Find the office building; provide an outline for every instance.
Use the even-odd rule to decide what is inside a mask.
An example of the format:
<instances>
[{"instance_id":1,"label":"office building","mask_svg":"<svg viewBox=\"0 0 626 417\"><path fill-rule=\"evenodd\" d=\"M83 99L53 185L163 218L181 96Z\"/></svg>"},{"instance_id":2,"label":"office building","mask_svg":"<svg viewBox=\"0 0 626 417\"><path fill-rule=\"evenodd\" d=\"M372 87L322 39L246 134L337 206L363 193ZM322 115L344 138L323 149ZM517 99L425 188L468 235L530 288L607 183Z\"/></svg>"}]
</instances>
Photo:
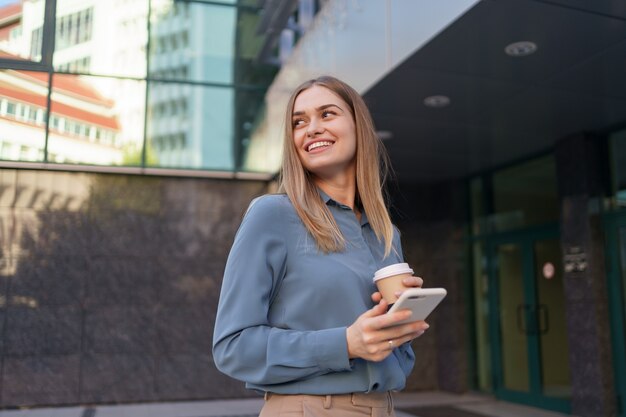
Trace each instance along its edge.
<instances>
[{"instance_id":1,"label":"office building","mask_svg":"<svg viewBox=\"0 0 626 417\"><path fill-rule=\"evenodd\" d=\"M586 417L624 416L626 391L626 98L626 9L620 0L488 0L168 1L107 2L56 1L29 0L0 8L0 123L17 123L6 114L13 96L29 88L37 94L21 101L23 134L3 129L0 168L0 266L1 406L235 398L255 395L215 370L210 354L211 334L223 268L232 238L251 198L273 190L280 159L284 105L292 89L306 79L327 73L342 78L364 95L396 171L390 194L394 219L401 231L406 258L428 286L444 286L450 294L432 317L429 333L413 342L418 358L406 390L478 391L509 401ZM87 112L77 119L80 138L58 133L55 104L70 101ZM27 139L35 142L29 152L4 152L4 143L18 144ZM103 142L95 140L99 128L113 136ZM71 89L60 88L68 80L76 81ZM106 118L96 123L91 112ZM78 148L82 157L69 157Z\"/></svg>"}]
</instances>

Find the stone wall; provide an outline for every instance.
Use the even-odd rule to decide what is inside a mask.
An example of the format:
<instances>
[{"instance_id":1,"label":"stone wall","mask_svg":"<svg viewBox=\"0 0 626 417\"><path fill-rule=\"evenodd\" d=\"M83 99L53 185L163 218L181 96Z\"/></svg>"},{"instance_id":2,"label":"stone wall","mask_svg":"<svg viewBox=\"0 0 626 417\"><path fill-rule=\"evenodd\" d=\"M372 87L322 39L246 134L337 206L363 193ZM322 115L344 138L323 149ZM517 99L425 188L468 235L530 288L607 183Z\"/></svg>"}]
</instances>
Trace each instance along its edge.
<instances>
[{"instance_id":1,"label":"stone wall","mask_svg":"<svg viewBox=\"0 0 626 417\"><path fill-rule=\"evenodd\" d=\"M608 290L606 284L604 237L598 209L594 209L600 196L610 194L604 188L609 182L606 178L606 157L603 139L586 134L577 134L562 139L557 144L555 152L559 182L561 242L564 260L573 255L584 256L587 267L565 271L564 277L570 372L572 391L572 414L583 417L608 417L618 415L613 368Z\"/></svg>"},{"instance_id":2,"label":"stone wall","mask_svg":"<svg viewBox=\"0 0 626 417\"><path fill-rule=\"evenodd\" d=\"M251 198L266 193L271 184L265 182L0 169L0 408L31 406L232 398L256 396L240 383L217 372L211 357L212 333L223 270L234 235ZM457 203L451 198L453 187L422 189L407 187L396 191L396 198L401 199L394 216L401 231L407 260L425 280L427 286L445 286L449 292L448 298L432 317L430 331L413 343L417 357L416 367L407 384L407 390L449 389L457 392L466 389L467 362L462 314L462 261L458 254L463 252L462 227L448 219Z\"/></svg>"},{"instance_id":3,"label":"stone wall","mask_svg":"<svg viewBox=\"0 0 626 417\"><path fill-rule=\"evenodd\" d=\"M417 358L415 368L407 383L407 390L428 390L439 389L460 393L469 390L469 368L468 319L465 313L468 275L465 234L467 209L465 197L466 193L463 183L442 183L426 186L403 184L394 199L394 220L401 232L405 258L417 275L424 279L424 287L445 287L448 295L427 320L431 326L425 334L412 343Z\"/></svg>"},{"instance_id":4,"label":"stone wall","mask_svg":"<svg viewBox=\"0 0 626 417\"><path fill-rule=\"evenodd\" d=\"M214 367L211 355L212 331L224 264L231 243L244 211L252 198L266 192L265 182L170 178L0 169L0 406L42 405L240 397L253 395L239 383L220 374Z\"/></svg>"}]
</instances>

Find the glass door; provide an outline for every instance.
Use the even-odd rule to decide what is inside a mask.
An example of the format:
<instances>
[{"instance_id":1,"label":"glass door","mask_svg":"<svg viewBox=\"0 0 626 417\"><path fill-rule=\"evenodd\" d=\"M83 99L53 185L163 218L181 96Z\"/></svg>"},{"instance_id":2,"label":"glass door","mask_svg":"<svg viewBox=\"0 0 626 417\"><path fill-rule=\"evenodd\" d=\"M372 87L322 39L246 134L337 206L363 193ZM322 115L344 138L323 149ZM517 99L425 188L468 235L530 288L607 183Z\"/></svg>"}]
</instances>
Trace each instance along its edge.
<instances>
[{"instance_id":1,"label":"glass door","mask_svg":"<svg viewBox=\"0 0 626 417\"><path fill-rule=\"evenodd\" d=\"M491 316L491 337L494 353L492 366L494 370L494 391L499 398L564 412L569 412L570 382L568 360L568 350L561 254L558 236L554 230L537 233L519 233L491 239L489 245L491 267L490 286L494 290L490 292Z\"/></svg>"},{"instance_id":2,"label":"glass door","mask_svg":"<svg viewBox=\"0 0 626 417\"><path fill-rule=\"evenodd\" d=\"M620 417L626 417L626 411L623 403L626 399L626 215L609 217L605 223L607 242L607 271L610 302L611 328L616 386L618 401L622 402L622 406L618 408Z\"/></svg>"}]
</instances>

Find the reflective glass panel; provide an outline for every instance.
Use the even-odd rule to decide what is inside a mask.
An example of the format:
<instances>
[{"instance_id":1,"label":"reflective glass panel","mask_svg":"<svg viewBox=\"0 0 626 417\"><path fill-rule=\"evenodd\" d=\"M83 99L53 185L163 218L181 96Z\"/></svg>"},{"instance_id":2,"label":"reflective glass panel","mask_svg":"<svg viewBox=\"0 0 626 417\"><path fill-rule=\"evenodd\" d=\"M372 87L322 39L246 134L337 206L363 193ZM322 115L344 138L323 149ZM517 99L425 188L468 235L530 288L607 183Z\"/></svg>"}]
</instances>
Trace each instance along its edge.
<instances>
[{"instance_id":1,"label":"reflective glass panel","mask_svg":"<svg viewBox=\"0 0 626 417\"><path fill-rule=\"evenodd\" d=\"M40 72L1 70L0 75L0 159L15 161L43 161L45 141L45 124L48 90L48 74Z\"/></svg>"},{"instance_id":2,"label":"reflective glass panel","mask_svg":"<svg viewBox=\"0 0 626 417\"><path fill-rule=\"evenodd\" d=\"M257 8L259 3L259 0L192 0L197 2L218 3L222 3L228 5L235 5L252 7ZM190 1L188 0L178 0L181 1Z\"/></svg>"},{"instance_id":3,"label":"reflective glass panel","mask_svg":"<svg viewBox=\"0 0 626 417\"><path fill-rule=\"evenodd\" d=\"M499 171L493 174L493 196L494 212L489 219L491 230L498 231L503 231L556 221L558 219L559 211L555 165L553 156L549 156L540 158Z\"/></svg>"},{"instance_id":4,"label":"reflective glass panel","mask_svg":"<svg viewBox=\"0 0 626 417\"><path fill-rule=\"evenodd\" d=\"M535 263L535 278L538 300L536 315L540 345L542 386L544 395L552 397L570 397L571 391L569 369L569 358L565 308L565 294L563 278L562 256L559 241L555 239L535 241L534 247Z\"/></svg>"},{"instance_id":5,"label":"reflective glass panel","mask_svg":"<svg viewBox=\"0 0 626 417\"><path fill-rule=\"evenodd\" d=\"M499 306L503 380L505 389L516 391L529 392L530 388L529 373L528 342L528 327L526 306L524 298L524 285L522 263L522 251L520 246L516 244L506 244L498 246L496 260L498 267L497 277L499 286Z\"/></svg>"},{"instance_id":6,"label":"reflective glass panel","mask_svg":"<svg viewBox=\"0 0 626 417\"><path fill-rule=\"evenodd\" d=\"M146 74L146 60L148 0L112 0L108 1L94 0L57 0L55 52L53 60L55 69L63 72L96 74L144 78Z\"/></svg>"},{"instance_id":7,"label":"reflective glass panel","mask_svg":"<svg viewBox=\"0 0 626 417\"><path fill-rule=\"evenodd\" d=\"M619 242L618 246L620 263L621 282L622 294L622 300L624 300L624 304L622 307L623 311L623 319L626 323L626 227L623 226L619 228L618 235Z\"/></svg>"},{"instance_id":8,"label":"reflective glass panel","mask_svg":"<svg viewBox=\"0 0 626 417\"><path fill-rule=\"evenodd\" d=\"M177 83L151 82L149 86L147 134L148 138L147 161L148 166L163 167L226 170L233 170L235 165L234 149L235 125L235 89L227 87L210 87Z\"/></svg>"},{"instance_id":9,"label":"reflective glass panel","mask_svg":"<svg viewBox=\"0 0 626 417\"><path fill-rule=\"evenodd\" d=\"M256 130L258 130L263 120L265 107L264 102L265 90L237 90L235 106L236 110L235 133L235 138L239 159L237 162L237 170L245 170L245 160L251 146L252 136Z\"/></svg>"},{"instance_id":10,"label":"reflective glass panel","mask_svg":"<svg viewBox=\"0 0 626 417\"><path fill-rule=\"evenodd\" d=\"M476 335L477 379L478 388L483 391L491 391L492 387L491 356L492 357L491 351L489 329L489 300L488 273L486 263L486 259L481 242L473 244L474 288L475 326Z\"/></svg>"},{"instance_id":11,"label":"reflective glass panel","mask_svg":"<svg viewBox=\"0 0 626 417\"><path fill-rule=\"evenodd\" d=\"M53 78L53 95L51 116L49 124L48 161L60 163L78 163L102 165L139 165L144 133L145 82L126 79L86 76L66 74L55 74Z\"/></svg>"},{"instance_id":12,"label":"reflective glass panel","mask_svg":"<svg viewBox=\"0 0 626 417\"><path fill-rule=\"evenodd\" d=\"M42 54L43 28L43 23L45 4L45 0L32 0L27 2L19 0L1 0L0 5L0 58L9 59L24 60L40 62Z\"/></svg>"},{"instance_id":13,"label":"reflective glass panel","mask_svg":"<svg viewBox=\"0 0 626 417\"><path fill-rule=\"evenodd\" d=\"M226 5L235 6L240 6L247 7L255 9L259 9L259 0L178 0L179 2L184 3L188 2L205 3L221 3Z\"/></svg>"},{"instance_id":14,"label":"reflective glass panel","mask_svg":"<svg viewBox=\"0 0 626 417\"><path fill-rule=\"evenodd\" d=\"M626 207L626 129L612 134L609 140L611 156L613 193L615 205L619 207Z\"/></svg>"},{"instance_id":15,"label":"reflective glass panel","mask_svg":"<svg viewBox=\"0 0 626 417\"><path fill-rule=\"evenodd\" d=\"M151 16L150 63L149 76L154 79L221 83L226 84L254 84L268 85L275 75L277 67L258 63L256 59L265 38L256 34L259 16L257 9L224 6L194 2L190 3L167 0L152 0Z\"/></svg>"},{"instance_id":16,"label":"reflective glass panel","mask_svg":"<svg viewBox=\"0 0 626 417\"><path fill-rule=\"evenodd\" d=\"M484 231L485 208L484 205L484 194L482 178L478 177L471 180L470 185L470 198L472 221L472 233L477 235Z\"/></svg>"}]
</instances>

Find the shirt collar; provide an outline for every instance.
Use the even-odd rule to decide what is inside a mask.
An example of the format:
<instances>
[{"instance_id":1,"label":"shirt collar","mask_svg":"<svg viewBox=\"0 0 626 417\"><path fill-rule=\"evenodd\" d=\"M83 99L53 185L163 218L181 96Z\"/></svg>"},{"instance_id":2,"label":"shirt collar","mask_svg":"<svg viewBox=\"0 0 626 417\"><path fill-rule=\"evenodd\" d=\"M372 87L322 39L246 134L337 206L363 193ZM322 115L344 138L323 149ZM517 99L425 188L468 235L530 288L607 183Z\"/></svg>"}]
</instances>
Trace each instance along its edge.
<instances>
[{"instance_id":1,"label":"shirt collar","mask_svg":"<svg viewBox=\"0 0 626 417\"><path fill-rule=\"evenodd\" d=\"M320 196L326 205L332 205L348 210L353 211L349 207L336 201L323 191L321 188L317 187L318 192ZM366 224L369 224L365 211L361 207L361 214L360 225L363 226Z\"/></svg>"},{"instance_id":2,"label":"shirt collar","mask_svg":"<svg viewBox=\"0 0 626 417\"><path fill-rule=\"evenodd\" d=\"M320 188L318 186L317 188L318 192L320 196L326 205L332 204L336 204L338 203L334 200Z\"/></svg>"}]
</instances>

